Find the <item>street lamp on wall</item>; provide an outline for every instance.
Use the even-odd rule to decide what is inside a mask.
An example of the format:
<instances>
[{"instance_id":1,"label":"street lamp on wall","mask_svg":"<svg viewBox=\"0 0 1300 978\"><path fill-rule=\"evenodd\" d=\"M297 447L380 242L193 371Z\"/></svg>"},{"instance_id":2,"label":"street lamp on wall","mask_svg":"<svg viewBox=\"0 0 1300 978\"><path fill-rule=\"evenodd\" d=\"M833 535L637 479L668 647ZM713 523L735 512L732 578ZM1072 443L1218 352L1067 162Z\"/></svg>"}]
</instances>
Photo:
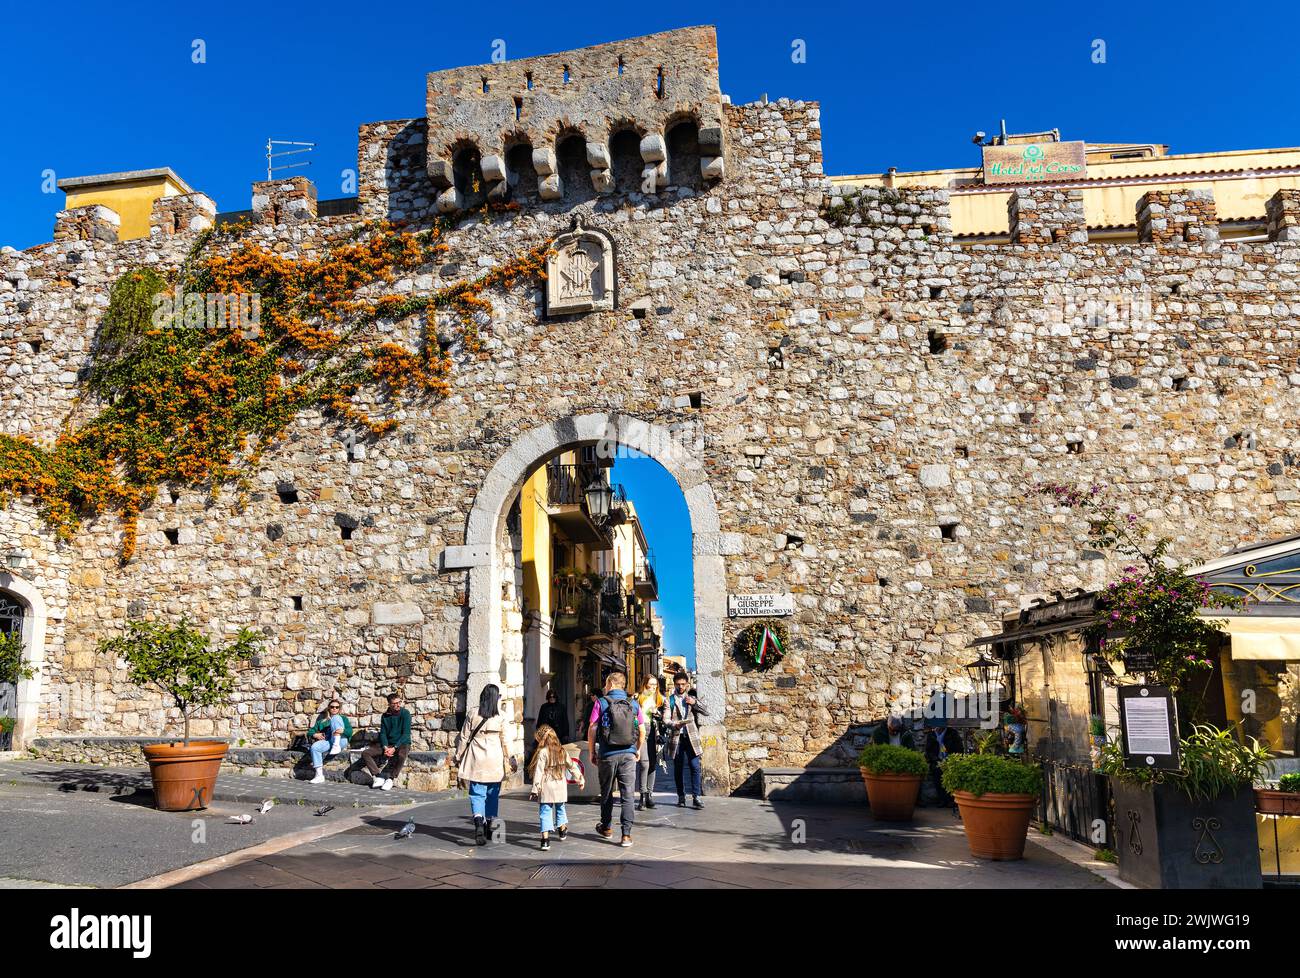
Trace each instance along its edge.
<instances>
[{"instance_id":1,"label":"street lamp on wall","mask_svg":"<svg viewBox=\"0 0 1300 978\"><path fill-rule=\"evenodd\" d=\"M598 478L592 481L586 488L584 492L588 512L592 520L598 524L603 524L608 520L612 502L613 491L609 484Z\"/></svg>"},{"instance_id":2,"label":"street lamp on wall","mask_svg":"<svg viewBox=\"0 0 1300 978\"><path fill-rule=\"evenodd\" d=\"M976 661L967 664L963 667L970 675L976 689L986 695L990 695L994 676L1000 674L1002 669L1001 663L982 652Z\"/></svg>"}]
</instances>

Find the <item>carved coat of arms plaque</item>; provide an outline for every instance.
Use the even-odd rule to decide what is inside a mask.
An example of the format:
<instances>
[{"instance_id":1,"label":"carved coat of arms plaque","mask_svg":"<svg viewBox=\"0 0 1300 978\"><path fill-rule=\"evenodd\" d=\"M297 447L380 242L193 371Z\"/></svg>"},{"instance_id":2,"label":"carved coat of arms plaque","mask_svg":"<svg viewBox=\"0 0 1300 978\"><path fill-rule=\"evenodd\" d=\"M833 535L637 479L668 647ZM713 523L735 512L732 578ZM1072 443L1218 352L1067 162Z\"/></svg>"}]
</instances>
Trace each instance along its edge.
<instances>
[{"instance_id":1,"label":"carved coat of arms plaque","mask_svg":"<svg viewBox=\"0 0 1300 978\"><path fill-rule=\"evenodd\" d=\"M612 242L604 233L578 225L573 231L558 238L546 266L547 278L547 316L555 316L601 310L612 310L614 306L614 267Z\"/></svg>"}]
</instances>

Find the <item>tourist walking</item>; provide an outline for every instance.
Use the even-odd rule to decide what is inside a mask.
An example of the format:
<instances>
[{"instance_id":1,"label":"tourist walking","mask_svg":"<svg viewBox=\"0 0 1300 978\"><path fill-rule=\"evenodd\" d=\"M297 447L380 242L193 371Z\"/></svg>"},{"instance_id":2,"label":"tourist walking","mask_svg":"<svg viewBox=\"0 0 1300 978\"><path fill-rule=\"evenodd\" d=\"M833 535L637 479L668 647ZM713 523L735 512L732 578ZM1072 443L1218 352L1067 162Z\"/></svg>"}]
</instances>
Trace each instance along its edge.
<instances>
[{"instance_id":1,"label":"tourist walking","mask_svg":"<svg viewBox=\"0 0 1300 978\"><path fill-rule=\"evenodd\" d=\"M599 822L595 831L605 839L612 838L613 791L616 783L621 797L621 846L632 846L632 829L635 818L635 788L637 760L646 731L639 704L626 693L627 675L617 668L607 675L604 696L597 699L588 721L588 750L590 759L599 758L597 766L601 796Z\"/></svg>"},{"instance_id":2,"label":"tourist walking","mask_svg":"<svg viewBox=\"0 0 1300 978\"><path fill-rule=\"evenodd\" d=\"M481 691L478 706L470 710L458 735L455 749L458 782L468 784L471 809L474 822L476 844L484 846L493 833L495 820L498 814L501 783L506 778L508 764L511 773L519 768L515 758L510 755L505 737L504 720L500 708L500 688L490 683Z\"/></svg>"},{"instance_id":3,"label":"tourist walking","mask_svg":"<svg viewBox=\"0 0 1300 978\"><path fill-rule=\"evenodd\" d=\"M689 678L683 673L679 673L674 679L675 690L668 699L666 724L670 737L679 807L686 807L686 794L689 787L695 810L703 809L702 759L703 745L698 718L709 716L708 711L698 702L695 689L689 689Z\"/></svg>"},{"instance_id":4,"label":"tourist walking","mask_svg":"<svg viewBox=\"0 0 1300 978\"><path fill-rule=\"evenodd\" d=\"M411 746L411 715L404 707L404 701L400 693L395 692L387 695L388 709L381 717L378 739L362 752L362 761L372 779L371 787L390 791L394 782L399 776Z\"/></svg>"},{"instance_id":5,"label":"tourist walking","mask_svg":"<svg viewBox=\"0 0 1300 978\"><path fill-rule=\"evenodd\" d=\"M550 833L554 831L558 839L563 840L567 837L568 756L556 732L550 725L541 724L535 732L535 749L531 771L532 784L530 798L539 802L540 849L547 852L550 848Z\"/></svg>"},{"instance_id":6,"label":"tourist walking","mask_svg":"<svg viewBox=\"0 0 1300 978\"><path fill-rule=\"evenodd\" d=\"M666 701L660 690L658 678L653 675L647 675L637 699L646 724L646 732L638 755L637 772L638 810L643 808L652 809L656 807L653 797L658 763L658 740L662 725L663 711Z\"/></svg>"},{"instance_id":7,"label":"tourist walking","mask_svg":"<svg viewBox=\"0 0 1300 978\"><path fill-rule=\"evenodd\" d=\"M554 689L547 689L545 702L541 708L536 719L536 727L549 726L555 732L561 744L568 742L569 734L569 720L564 705L559 703L557 694Z\"/></svg>"},{"instance_id":8,"label":"tourist walking","mask_svg":"<svg viewBox=\"0 0 1300 978\"><path fill-rule=\"evenodd\" d=\"M350 721L341 711L341 702L337 699L331 699L328 705L326 714L317 720L307 732L308 748L315 774L310 783L316 784L325 783L324 766L326 757L339 754L351 740L353 730Z\"/></svg>"}]
</instances>

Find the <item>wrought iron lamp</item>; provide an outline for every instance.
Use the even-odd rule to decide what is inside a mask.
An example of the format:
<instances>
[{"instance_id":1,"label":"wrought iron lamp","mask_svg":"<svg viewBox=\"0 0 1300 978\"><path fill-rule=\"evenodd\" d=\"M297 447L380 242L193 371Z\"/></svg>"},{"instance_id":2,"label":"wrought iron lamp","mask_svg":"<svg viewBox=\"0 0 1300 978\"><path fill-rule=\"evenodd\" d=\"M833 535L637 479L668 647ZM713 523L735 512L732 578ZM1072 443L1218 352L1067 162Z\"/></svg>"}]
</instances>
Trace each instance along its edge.
<instances>
[{"instance_id":1,"label":"wrought iron lamp","mask_svg":"<svg viewBox=\"0 0 1300 978\"><path fill-rule=\"evenodd\" d=\"M988 657L985 653L981 652L979 658L975 661L967 664L963 667L970 675L975 688L987 696L991 694L993 676L1001 674L1002 666L999 661Z\"/></svg>"},{"instance_id":2,"label":"wrought iron lamp","mask_svg":"<svg viewBox=\"0 0 1300 978\"><path fill-rule=\"evenodd\" d=\"M592 520L599 525L603 525L609 518L613 494L611 486L606 482L597 478L586 487L584 494L588 512Z\"/></svg>"}]
</instances>

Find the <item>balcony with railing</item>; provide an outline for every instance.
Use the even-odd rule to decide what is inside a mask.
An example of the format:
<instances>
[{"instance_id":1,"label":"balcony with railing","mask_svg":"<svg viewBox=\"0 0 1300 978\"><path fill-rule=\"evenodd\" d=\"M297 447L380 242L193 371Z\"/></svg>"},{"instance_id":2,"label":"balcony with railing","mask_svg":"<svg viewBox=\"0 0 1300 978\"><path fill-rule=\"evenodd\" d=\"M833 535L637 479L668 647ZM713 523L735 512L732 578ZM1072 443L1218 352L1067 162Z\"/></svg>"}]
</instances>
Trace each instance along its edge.
<instances>
[{"instance_id":1,"label":"balcony with railing","mask_svg":"<svg viewBox=\"0 0 1300 978\"><path fill-rule=\"evenodd\" d=\"M627 507L626 494L623 485L607 483L605 470L594 464L552 464L547 466L547 501L549 515L570 541L605 551L613 546L607 529L626 520ZM608 511L604 514L592 512L589 492L594 486L609 490Z\"/></svg>"},{"instance_id":2,"label":"balcony with railing","mask_svg":"<svg viewBox=\"0 0 1300 978\"><path fill-rule=\"evenodd\" d=\"M632 632L635 612L634 599L625 591L622 579L614 575L591 575L557 575L554 584L554 610L553 634L567 641L590 638L620 638Z\"/></svg>"},{"instance_id":3,"label":"balcony with railing","mask_svg":"<svg viewBox=\"0 0 1300 978\"><path fill-rule=\"evenodd\" d=\"M634 590L637 597L650 601L658 600L658 585L653 550L647 550L643 554L639 554L634 573Z\"/></svg>"}]
</instances>

